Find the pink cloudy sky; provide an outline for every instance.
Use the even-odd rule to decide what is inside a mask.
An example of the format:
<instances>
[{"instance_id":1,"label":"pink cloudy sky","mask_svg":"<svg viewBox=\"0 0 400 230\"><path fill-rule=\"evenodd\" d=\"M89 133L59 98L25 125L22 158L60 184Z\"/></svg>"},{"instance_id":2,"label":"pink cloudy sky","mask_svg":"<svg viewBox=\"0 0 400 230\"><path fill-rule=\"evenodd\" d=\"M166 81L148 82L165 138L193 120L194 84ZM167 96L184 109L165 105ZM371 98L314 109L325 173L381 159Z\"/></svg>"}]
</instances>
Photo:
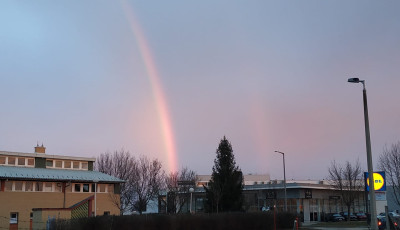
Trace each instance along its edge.
<instances>
[{"instance_id":1,"label":"pink cloudy sky","mask_svg":"<svg viewBox=\"0 0 400 230\"><path fill-rule=\"evenodd\" d=\"M0 151L31 152L38 141L47 147L47 153L54 154L94 157L104 152L125 149L136 155L142 154L161 159L167 171L186 166L202 174L210 174L219 140L225 135L232 143L237 163L244 173L270 173L272 178L282 179L282 157L273 150L286 152L287 179L324 179L331 161L344 162L359 159L366 170L366 159L362 99L362 84L347 84L347 77L365 78L368 92L372 147L375 162L384 147L400 140L400 70L400 1L227 1L90 1L1 1L0 6L0 128Z\"/></svg>"}]
</instances>

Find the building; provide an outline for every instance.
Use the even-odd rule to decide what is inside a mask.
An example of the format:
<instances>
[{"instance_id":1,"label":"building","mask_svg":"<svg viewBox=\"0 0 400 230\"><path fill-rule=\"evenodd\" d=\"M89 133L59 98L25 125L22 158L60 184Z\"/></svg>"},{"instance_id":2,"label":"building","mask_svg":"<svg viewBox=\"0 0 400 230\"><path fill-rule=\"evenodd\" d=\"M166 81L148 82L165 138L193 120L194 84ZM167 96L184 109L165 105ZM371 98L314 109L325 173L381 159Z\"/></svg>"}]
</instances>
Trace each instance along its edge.
<instances>
[{"instance_id":1,"label":"building","mask_svg":"<svg viewBox=\"0 0 400 230\"><path fill-rule=\"evenodd\" d=\"M44 229L46 223L49 218L64 218L66 219L96 215L119 215L120 212L118 208L120 184L124 182L117 178L99 172L93 171L93 165L96 158L73 157L69 156L49 155L45 153L45 146L35 146L35 153L27 153L0 151L0 229Z\"/></svg>"},{"instance_id":2,"label":"building","mask_svg":"<svg viewBox=\"0 0 400 230\"><path fill-rule=\"evenodd\" d=\"M340 191L336 190L330 185L329 181L323 180L290 180L286 182L287 196L287 207L288 211L299 215L303 222L316 221L324 221L328 213L334 213L347 212L347 207L342 201ZM284 211L284 184L282 180L270 180L269 175L244 175L244 188L243 192L244 198L244 202L243 209L247 212L257 212L275 207L278 212ZM204 207L205 191L203 185L207 187L212 175L199 175L192 197L192 210L195 212L204 212ZM358 191L358 196L355 200L351 208L351 212L367 212L366 192L362 191ZM381 199L377 199L377 212L384 212L384 208L387 204L386 195L380 195ZM160 202L159 212L165 212L165 194L159 198L164 202ZM190 204L188 201L186 210L190 210Z\"/></svg>"}]
</instances>

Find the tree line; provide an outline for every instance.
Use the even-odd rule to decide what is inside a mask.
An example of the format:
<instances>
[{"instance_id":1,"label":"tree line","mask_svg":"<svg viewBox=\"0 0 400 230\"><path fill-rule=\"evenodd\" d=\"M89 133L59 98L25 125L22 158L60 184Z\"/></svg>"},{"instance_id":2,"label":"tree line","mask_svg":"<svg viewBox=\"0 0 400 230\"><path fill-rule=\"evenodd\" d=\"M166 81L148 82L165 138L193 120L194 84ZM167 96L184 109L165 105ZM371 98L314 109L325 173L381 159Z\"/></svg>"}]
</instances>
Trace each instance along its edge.
<instances>
[{"instance_id":1,"label":"tree line","mask_svg":"<svg viewBox=\"0 0 400 230\"><path fill-rule=\"evenodd\" d=\"M161 191L167 188L171 191L182 192L177 190L177 182L180 180L187 180L195 182L197 175L194 171L184 168L180 171L171 173L167 175L163 169L162 162L157 159L151 159L148 157L143 155L136 157L128 151L122 150L119 151L102 153L96 160L96 170L121 179L126 182L120 185L120 195L109 194L113 204L119 208L121 216L125 213L138 212L141 214L147 209L149 202L157 198ZM186 199L180 198L176 198L176 203L182 206ZM178 213L181 210L177 209Z\"/></svg>"},{"instance_id":2,"label":"tree line","mask_svg":"<svg viewBox=\"0 0 400 230\"><path fill-rule=\"evenodd\" d=\"M110 198L114 204L119 208L121 215L135 211L141 214L145 211L148 205L152 200L156 200L162 191L166 192L166 199L165 204L169 213L181 213L184 205L188 203L190 198L189 191L191 187L195 188L197 180L197 173L185 167L177 172L171 172L167 174L163 169L162 162L157 159L152 159L143 155L136 157L123 149L119 151L102 153L97 158L95 166L96 170L121 179L126 182L120 185L120 195L110 194ZM212 171L212 176L208 186L204 186L206 193L206 197L204 205L206 212L218 212L241 211L243 199L242 197L243 181L242 172L236 164L231 144L224 135L216 151L216 157Z\"/></svg>"}]
</instances>

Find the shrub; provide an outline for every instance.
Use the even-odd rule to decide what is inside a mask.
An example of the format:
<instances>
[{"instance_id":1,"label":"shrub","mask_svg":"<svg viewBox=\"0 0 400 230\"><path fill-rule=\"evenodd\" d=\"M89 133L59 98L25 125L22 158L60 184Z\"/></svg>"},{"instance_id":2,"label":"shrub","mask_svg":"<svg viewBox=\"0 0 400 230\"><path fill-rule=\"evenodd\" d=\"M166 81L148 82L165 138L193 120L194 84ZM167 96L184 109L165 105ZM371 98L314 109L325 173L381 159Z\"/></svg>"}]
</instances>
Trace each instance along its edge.
<instances>
[{"instance_id":1,"label":"shrub","mask_svg":"<svg viewBox=\"0 0 400 230\"><path fill-rule=\"evenodd\" d=\"M119 216L102 216L70 220L57 220L51 225L51 229L70 230L74 229L79 230L122 230L126 229L145 230L202 230L206 229L211 230L240 230L244 229L255 230L273 230L274 226L274 216L272 212L266 213L231 213L209 214L201 214L191 215L187 214L175 215L153 214L147 215ZM296 216L289 213L278 213L276 216L276 223L277 229L289 229L293 228L293 223Z\"/></svg>"}]
</instances>

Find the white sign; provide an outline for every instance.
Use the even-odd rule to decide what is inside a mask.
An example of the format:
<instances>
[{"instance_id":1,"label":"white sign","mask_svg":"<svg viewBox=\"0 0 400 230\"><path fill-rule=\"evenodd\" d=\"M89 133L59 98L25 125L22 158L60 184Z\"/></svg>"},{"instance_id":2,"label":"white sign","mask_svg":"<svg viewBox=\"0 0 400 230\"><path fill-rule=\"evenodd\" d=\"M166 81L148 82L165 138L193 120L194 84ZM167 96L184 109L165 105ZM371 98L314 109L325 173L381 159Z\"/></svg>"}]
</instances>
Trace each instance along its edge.
<instances>
[{"instance_id":1,"label":"white sign","mask_svg":"<svg viewBox=\"0 0 400 230\"><path fill-rule=\"evenodd\" d=\"M376 201L386 201L386 192L383 192L375 191ZM368 200L370 200L370 197L368 193Z\"/></svg>"}]
</instances>

